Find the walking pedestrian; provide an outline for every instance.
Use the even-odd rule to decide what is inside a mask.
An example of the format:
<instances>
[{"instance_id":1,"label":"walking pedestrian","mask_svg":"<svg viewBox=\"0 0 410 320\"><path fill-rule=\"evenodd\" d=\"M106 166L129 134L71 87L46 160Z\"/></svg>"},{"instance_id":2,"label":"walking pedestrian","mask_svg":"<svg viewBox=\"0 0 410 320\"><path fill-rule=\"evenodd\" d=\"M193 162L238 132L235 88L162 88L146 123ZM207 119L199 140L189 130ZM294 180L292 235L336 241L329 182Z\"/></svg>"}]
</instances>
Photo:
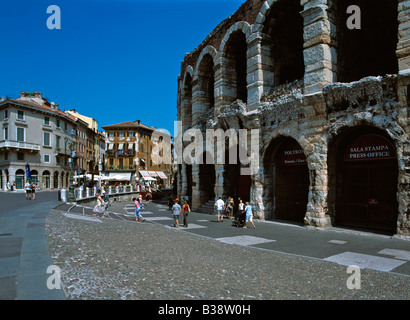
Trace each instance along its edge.
<instances>
[{"instance_id":1,"label":"walking pedestrian","mask_svg":"<svg viewBox=\"0 0 410 320\"><path fill-rule=\"evenodd\" d=\"M134 214L135 218L136 216L136 221L140 221L142 218L142 222L146 221L145 220L143 216L141 214L141 206L138 200L134 197L133 196L132 201L133 201L136 208Z\"/></svg>"},{"instance_id":2,"label":"walking pedestrian","mask_svg":"<svg viewBox=\"0 0 410 320\"><path fill-rule=\"evenodd\" d=\"M27 180L25 184L26 199L29 200L31 200L31 185L29 181Z\"/></svg>"},{"instance_id":3,"label":"walking pedestrian","mask_svg":"<svg viewBox=\"0 0 410 320\"><path fill-rule=\"evenodd\" d=\"M102 191L102 192L104 204L104 211L107 211L109 206L111 206L111 202L108 193L107 195L105 190Z\"/></svg>"},{"instance_id":4,"label":"walking pedestrian","mask_svg":"<svg viewBox=\"0 0 410 320\"><path fill-rule=\"evenodd\" d=\"M172 212L174 219L174 227L179 228L179 217L181 213L182 210L180 204L179 206L178 202L176 198L174 201L174 204L172 208Z\"/></svg>"},{"instance_id":5,"label":"walking pedestrian","mask_svg":"<svg viewBox=\"0 0 410 320\"><path fill-rule=\"evenodd\" d=\"M151 198L150 193L147 193L146 196L146 206L150 205L149 204L150 198Z\"/></svg>"},{"instance_id":6,"label":"walking pedestrian","mask_svg":"<svg viewBox=\"0 0 410 320\"><path fill-rule=\"evenodd\" d=\"M104 206L104 202L100 195L97 195L96 197L97 201L97 205L93 208L94 215L101 214L101 217L104 217L104 213L105 211Z\"/></svg>"},{"instance_id":7,"label":"walking pedestrian","mask_svg":"<svg viewBox=\"0 0 410 320\"><path fill-rule=\"evenodd\" d=\"M31 192L32 200L36 200L35 199L36 186L34 182L32 182L31 187Z\"/></svg>"},{"instance_id":8,"label":"walking pedestrian","mask_svg":"<svg viewBox=\"0 0 410 320\"><path fill-rule=\"evenodd\" d=\"M228 218L231 219L233 218L234 206L234 199L233 197L229 197L228 209L227 213L228 211Z\"/></svg>"},{"instance_id":9,"label":"walking pedestrian","mask_svg":"<svg viewBox=\"0 0 410 320\"><path fill-rule=\"evenodd\" d=\"M174 203L174 198L172 194L169 196L168 203L169 209L171 212L172 208L172 207Z\"/></svg>"},{"instance_id":10,"label":"walking pedestrian","mask_svg":"<svg viewBox=\"0 0 410 320\"><path fill-rule=\"evenodd\" d=\"M219 198L215 203L215 207L217 212L217 216L218 222L223 222L223 212L225 204L220 196Z\"/></svg>"},{"instance_id":11,"label":"walking pedestrian","mask_svg":"<svg viewBox=\"0 0 410 320\"><path fill-rule=\"evenodd\" d=\"M186 201L185 199L184 204L182 208L183 214L183 223L185 228L188 228L188 223L187 218L190 211L191 211L187 200Z\"/></svg>"},{"instance_id":12,"label":"walking pedestrian","mask_svg":"<svg viewBox=\"0 0 410 320\"><path fill-rule=\"evenodd\" d=\"M248 201L247 203L246 201L245 211L246 215L245 225L244 228L247 228L247 223L250 222L252 223L253 227L254 230L255 228L255 227L252 216L252 208Z\"/></svg>"}]
</instances>

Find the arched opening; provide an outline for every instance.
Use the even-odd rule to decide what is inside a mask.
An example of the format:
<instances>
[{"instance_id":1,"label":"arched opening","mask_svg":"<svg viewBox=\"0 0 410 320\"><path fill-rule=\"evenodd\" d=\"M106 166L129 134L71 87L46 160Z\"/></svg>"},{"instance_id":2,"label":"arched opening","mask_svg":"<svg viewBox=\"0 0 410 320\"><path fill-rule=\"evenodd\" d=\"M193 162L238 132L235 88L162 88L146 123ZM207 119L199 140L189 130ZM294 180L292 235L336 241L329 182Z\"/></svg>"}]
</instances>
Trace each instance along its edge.
<instances>
[{"instance_id":1,"label":"arched opening","mask_svg":"<svg viewBox=\"0 0 410 320\"><path fill-rule=\"evenodd\" d=\"M16 171L15 177L16 189L22 189L24 188L25 180L25 171L21 169L20 169Z\"/></svg>"},{"instance_id":2,"label":"arched opening","mask_svg":"<svg viewBox=\"0 0 410 320\"><path fill-rule=\"evenodd\" d=\"M49 189L50 187L50 172L47 170L43 172L42 177L42 187L45 189Z\"/></svg>"},{"instance_id":3,"label":"arched opening","mask_svg":"<svg viewBox=\"0 0 410 320\"><path fill-rule=\"evenodd\" d=\"M275 82L273 86L289 83L295 80L302 80L304 75L303 38L303 18L299 13L304 10L300 4L300 0L281 0L274 3L265 21L263 32L271 36L272 41L271 48L271 57L273 61L273 69Z\"/></svg>"},{"instance_id":4,"label":"arched opening","mask_svg":"<svg viewBox=\"0 0 410 320\"><path fill-rule=\"evenodd\" d=\"M205 54L202 59L198 69L199 85L199 89L202 93L202 97L203 101L202 102L205 108L204 112L214 107L215 103L214 90L214 85L215 81L214 64L212 56L209 54Z\"/></svg>"},{"instance_id":5,"label":"arched opening","mask_svg":"<svg viewBox=\"0 0 410 320\"><path fill-rule=\"evenodd\" d=\"M298 142L291 138L285 137L280 137L271 143L267 150L264 158L265 176L265 198L267 202L267 206L272 212L272 218L288 221L292 221L302 223L306 214L310 181L309 180L309 172L305 154Z\"/></svg>"},{"instance_id":6,"label":"arched opening","mask_svg":"<svg viewBox=\"0 0 410 320\"><path fill-rule=\"evenodd\" d=\"M182 102L182 116L184 129L190 128L192 125L192 78L190 74L186 72L186 76L184 86L184 94Z\"/></svg>"},{"instance_id":7,"label":"arched opening","mask_svg":"<svg viewBox=\"0 0 410 320\"><path fill-rule=\"evenodd\" d=\"M356 81L367 76L376 76L388 74L396 74L398 71L398 64L396 53L398 38L398 0L339 0L334 2L337 41L338 79L339 82L349 82ZM350 29L347 25L347 21L354 13L347 13L347 8L352 5L357 5L360 9L361 24L360 29Z\"/></svg>"},{"instance_id":8,"label":"arched opening","mask_svg":"<svg viewBox=\"0 0 410 320\"><path fill-rule=\"evenodd\" d=\"M389 234L395 234L397 226L398 210L397 194L398 176L398 166L395 146L390 138L382 131L372 127L363 126L348 129L337 137L329 150L329 158L328 162L329 172L329 202L336 225L356 229L360 229Z\"/></svg>"},{"instance_id":9,"label":"arched opening","mask_svg":"<svg viewBox=\"0 0 410 320\"><path fill-rule=\"evenodd\" d=\"M59 175L58 171L55 171L54 176L53 188L55 189L59 189L58 188Z\"/></svg>"},{"instance_id":10,"label":"arched opening","mask_svg":"<svg viewBox=\"0 0 410 320\"><path fill-rule=\"evenodd\" d=\"M65 183L65 178L64 180L65 176L65 173L63 172L61 172L61 182L60 182L61 184L61 188L65 188L66 187L64 183Z\"/></svg>"},{"instance_id":11,"label":"arched opening","mask_svg":"<svg viewBox=\"0 0 410 320\"><path fill-rule=\"evenodd\" d=\"M226 76L228 82L233 90L233 100L239 99L246 103L247 103L247 48L246 35L241 31L239 30L232 33L226 45L225 56L227 60L226 70L227 72Z\"/></svg>"},{"instance_id":12,"label":"arched opening","mask_svg":"<svg viewBox=\"0 0 410 320\"><path fill-rule=\"evenodd\" d=\"M199 180L200 202L201 205L206 203L210 200L215 200L216 195L215 194L215 188L216 176L215 165L210 163L205 159L211 159L213 156L205 152L203 156L204 162L203 164L199 164Z\"/></svg>"},{"instance_id":13,"label":"arched opening","mask_svg":"<svg viewBox=\"0 0 410 320\"><path fill-rule=\"evenodd\" d=\"M31 170L31 178L32 176L31 182L35 183L36 184L38 180L38 171L36 170Z\"/></svg>"}]
</instances>

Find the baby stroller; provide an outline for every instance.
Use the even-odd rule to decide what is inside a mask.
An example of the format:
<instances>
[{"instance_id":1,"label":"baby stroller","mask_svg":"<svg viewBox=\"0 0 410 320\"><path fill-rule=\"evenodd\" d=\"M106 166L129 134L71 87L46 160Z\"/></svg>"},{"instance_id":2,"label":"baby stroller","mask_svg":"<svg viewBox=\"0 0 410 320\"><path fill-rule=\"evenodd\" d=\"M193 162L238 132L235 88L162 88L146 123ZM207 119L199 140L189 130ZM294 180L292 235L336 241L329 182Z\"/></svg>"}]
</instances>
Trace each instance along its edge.
<instances>
[{"instance_id":1,"label":"baby stroller","mask_svg":"<svg viewBox=\"0 0 410 320\"><path fill-rule=\"evenodd\" d=\"M237 211L237 212L232 222L232 224L233 226L242 228L244 226L246 218L245 212L241 211Z\"/></svg>"}]
</instances>

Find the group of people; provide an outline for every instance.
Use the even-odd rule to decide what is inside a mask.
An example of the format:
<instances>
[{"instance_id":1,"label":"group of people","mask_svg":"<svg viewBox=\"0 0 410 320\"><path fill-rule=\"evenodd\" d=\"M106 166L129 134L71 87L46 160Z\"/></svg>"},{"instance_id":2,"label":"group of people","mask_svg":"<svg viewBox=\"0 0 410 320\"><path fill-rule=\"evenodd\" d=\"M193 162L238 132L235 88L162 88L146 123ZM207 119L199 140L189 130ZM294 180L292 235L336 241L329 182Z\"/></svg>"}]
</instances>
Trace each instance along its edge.
<instances>
[{"instance_id":1,"label":"group of people","mask_svg":"<svg viewBox=\"0 0 410 320\"><path fill-rule=\"evenodd\" d=\"M245 223L243 228L247 228L248 221L250 222L255 230L255 225L253 221L252 207L249 202L243 203L242 199L238 199L239 201L235 216L233 215L235 207L235 205L233 197L228 197L228 199L224 202L220 196L219 199L215 203L215 210L216 208L218 222L223 222L224 215L230 219L237 219L244 214L245 216Z\"/></svg>"},{"instance_id":2,"label":"group of people","mask_svg":"<svg viewBox=\"0 0 410 320\"><path fill-rule=\"evenodd\" d=\"M28 179L25 184L25 189L26 199L29 200L35 200L35 194L37 186L36 185L34 182L29 183L31 182Z\"/></svg>"},{"instance_id":3,"label":"group of people","mask_svg":"<svg viewBox=\"0 0 410 320\"><path fill-rule=\"evenodd\" d=\"M108 195L104 189L101 193L101 195L99 194L98 193L96 197L97 201L97 205L93 208L94 215L101 214L101 217L104 217L107 210L110 205L111 207L111 201Z\"/></svg>"},{"instance_id":4,"label":"group of people","mask_svg":"<svg viewBox=\"0 0 410 320\"><path fill-rule=\"evenodd\" d=\"M132 198L132 200L136 208L134 214L135 218L136 216L136 221L139 221L144 222L145 220L143 216L141 215L142 205L143 199L141 193L137 198L135 197ZM148 192L148 194L146 194L145 205L148 206L151 198L151 196Z\"/></svg>"},{"instance_id":5,"label":"group of people","mask_svg":"<svg viewBox=\"0 0 410 320\"><path fill-rule=\"evenodd\" d=\"M253 221L252 207L249 202L243 203L242 199L238 199L239 201L235 208L234 198L230 197L225 201L223 201L221 196L214 204L216 211L218 222L223 222L224 216L230 219L238 219L240 216L245 215L245 221L244 228L246 228L249 221L252 225L255 230L255 225ZM169 196L168 202L169 210L171 211L175 221L174 226L179 228L179 218L182 214L184 227L188 228L188 215L191 210L188 202L189 200L188 196L186 196L183 202L183 205L181 206L179 198L172 195ZM235 214L234 215L235 209L237 209Z\"/></svg>"},{"instance_id":6,"label":"group of people","mask_svg":"<svg viewBox=\"0 0 410 320\"><path fill-rule=\"evenodd\" d=\"M188 202L189 200L188 196L185 196L185 198L183 202L184 203L181 207L180 203L180 199L177 197L172 196L174 195L170 195L168 202L169 210L171 211L174 218L174 227L179 228L179 218L182 214L183 218L183 226L188 229L188 215L191 210Z\"/></svg>"}]
</instances>

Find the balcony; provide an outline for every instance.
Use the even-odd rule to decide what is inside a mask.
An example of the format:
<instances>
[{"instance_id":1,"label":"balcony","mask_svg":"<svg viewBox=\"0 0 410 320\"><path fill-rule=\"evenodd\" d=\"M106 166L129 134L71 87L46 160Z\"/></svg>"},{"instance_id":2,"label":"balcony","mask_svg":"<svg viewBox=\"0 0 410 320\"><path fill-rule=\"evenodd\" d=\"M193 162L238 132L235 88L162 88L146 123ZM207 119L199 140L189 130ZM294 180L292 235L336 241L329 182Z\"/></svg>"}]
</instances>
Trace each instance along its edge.
<instances>
[{"instance_id":1,"label":"balcony","mask_svg":"<svg viewBox=\"0 0 410 320\"><path fill-rule=\"evenodd\" d=\"M137 168L136 167L135 165L106 165L106 171L133 171Z\"/></svg>"},{"instance_id":2,"label":"balcony","mask_svg":"<svg viewBox=\"0 0 410 320\"><path fill-rule=\"evenodd\" d=\"M34 152L40 152L41 148L40 144L37 144L25 142L16 141L8 140L1 140L0 143L0 149L11 149L28 150Z\"/></svg>"}]
</instances>

